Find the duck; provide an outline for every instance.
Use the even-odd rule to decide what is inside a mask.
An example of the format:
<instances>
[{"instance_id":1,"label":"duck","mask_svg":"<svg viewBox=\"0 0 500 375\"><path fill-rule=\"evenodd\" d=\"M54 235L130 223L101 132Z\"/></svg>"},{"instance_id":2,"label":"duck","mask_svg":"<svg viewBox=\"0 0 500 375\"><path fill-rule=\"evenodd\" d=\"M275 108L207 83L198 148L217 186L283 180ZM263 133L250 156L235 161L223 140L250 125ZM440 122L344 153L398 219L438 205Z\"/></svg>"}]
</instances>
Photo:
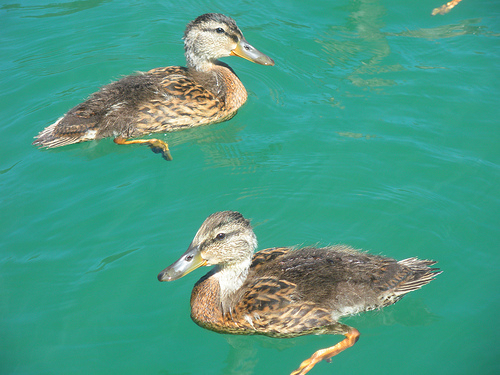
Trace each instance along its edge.
<instances>
[{"instance_id":1,"label":"duck","mask_svg":"<svg viewBox=\"0 0 500 375\"><path fill-rule=\"evenodd\" d=\"M288 338L312 334L330 334L346 336L343 340L333 346L316 351L311 357L303 361L291 375L304 375L322 360L329 362L332 357L355 344L361 335L357 329L339 322L342 317L382 308L395 303L408 293L416 290L429 283L441 272L439 268L430 267L438 262L431 260L421 260L414 257L398 261L394 259L361 251L346 245L339 245L323 247L274 247L254 252L257 247L257 239L249 220L237 211L220 211L212 214L203 222L186 251L179 259L158 274L158 281L174 281L202 266L214 267L194 285L190 300L192 320L201 327L220 333L251 335L255 334L281 338Z\"/></svg>"},{"instance_id":2,"label":"duck","mask_svg":"<svg viewBox=\"0 0 500 375\"><path fill-rule=\"evenodd\" d=\"M161 154L167 160L173 160L167 143L159 139L129 139L159 132L168 132L225 121L233 117L247 99L247 91L231 67L218 59L228 56L237 56L262 65L274 66L274 61L247 42L234 20L230 17L217 13L206 13L187 24L183 39L187 67L176 66L162 67L126 76L101 88L86 100L71 109L54 123L43 130L36 136L33 145L45 148L52 148L109 137L113 137L116 144L144 144L150 147L153 152Z\"/></svg>"}]
</instances>

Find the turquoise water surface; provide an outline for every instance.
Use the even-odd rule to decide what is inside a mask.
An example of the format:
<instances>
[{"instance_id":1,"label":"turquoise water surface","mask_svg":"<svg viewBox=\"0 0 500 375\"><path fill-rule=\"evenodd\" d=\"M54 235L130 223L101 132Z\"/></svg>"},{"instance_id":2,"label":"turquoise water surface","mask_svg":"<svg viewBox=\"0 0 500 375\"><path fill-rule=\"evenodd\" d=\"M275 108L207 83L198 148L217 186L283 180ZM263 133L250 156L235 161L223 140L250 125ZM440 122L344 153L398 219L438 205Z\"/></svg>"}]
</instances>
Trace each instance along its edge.
<instances>
[{"instance_id":1,"label":"turquoise water surface","mask_svg":"<svg viewBox=\"0 0 500 375\"><path fill-rule=\"evenodd\" d=\"M334 345L342 336L308 336L292 339L222 335L199 328L189 317L189 295L194 282L208 270L198 270L174 283L159 283L155 276L184 252L207 215L219 210L238 210L252 220L261 250L272 246L345 244L398 259L414 256L437 260L443 272L435 281L390 307L342 320L362 332L358 343L329 362L319 363L309 374L500 374L498 336L499 283L500 83L500 4L495 0L480 2L464 0L447 15L431 17L430 12L445 1L247 1L27 1L20 3L4 0L0 5L0 106L1 110L0 191L0 374L288 374L317 349ZM250 94L247 102L233 119L224 123L157 136L169 142L174 160L169 163L143 146L117 146L109 139L42 151L30 145L35 135L101 86L130 73L163 66L184 64L182 36L186 23L205 12L220 12L235 18L248 41L275 60L275 67L260 66L234 57L223 59L236 71Z\"/></svg>"}]
</instances>

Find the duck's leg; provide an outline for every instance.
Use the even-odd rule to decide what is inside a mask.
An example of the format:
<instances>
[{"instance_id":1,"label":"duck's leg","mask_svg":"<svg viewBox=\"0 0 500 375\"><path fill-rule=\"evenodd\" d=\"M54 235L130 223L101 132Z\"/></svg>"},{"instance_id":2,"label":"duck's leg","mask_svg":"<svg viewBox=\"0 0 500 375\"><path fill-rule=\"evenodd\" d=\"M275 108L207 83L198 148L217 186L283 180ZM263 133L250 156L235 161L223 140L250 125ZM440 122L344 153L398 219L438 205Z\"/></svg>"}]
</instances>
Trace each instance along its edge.
<instances>
[{"instance_id":1,"label":"duck's leg","mask_svg":"<svg viewBox=\"0 0 500 375\"><path fill-rule=\"evenodd\" d=\"M168 147L167 143L161 140L157 139L140 139L128 140L122 137L116 137L113 141L117 144L123 145L132 144L145 144L149 146L154 153L161 153L164 159L169 161L173 160Z\"/></svg>"},{"instance_id":2,"label":"duck's leg","mask_svg":"<svg viewBox=\"0 0 500 375\"><path fill-rule=\"evenodd\" d=\"M357 329L341 324L336 324L334 333L339 333L344 334L346 338L334 346L316 351L311 357L302 362L299 368L291 373L291 375L303 375L310 371L317 363L323 360L330 361L330 358L338 354L344 350L354 345L357 341L360 335L359 331Z\"/></svg>"}]
</instances>

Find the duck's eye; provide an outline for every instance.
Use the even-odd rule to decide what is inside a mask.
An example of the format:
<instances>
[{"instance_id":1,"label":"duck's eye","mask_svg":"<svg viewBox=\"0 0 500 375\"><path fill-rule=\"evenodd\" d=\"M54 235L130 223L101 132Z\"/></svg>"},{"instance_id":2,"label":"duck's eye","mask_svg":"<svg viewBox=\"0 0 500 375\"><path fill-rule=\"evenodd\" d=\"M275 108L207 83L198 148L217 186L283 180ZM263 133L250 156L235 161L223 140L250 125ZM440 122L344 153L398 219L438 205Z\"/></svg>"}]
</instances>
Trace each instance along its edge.
<instances>
[{"instance_id":1,"label":"duck's eye","mask_svg":"<svg viewBox=\"0 0 500 375\"><path fill-rule=\"evenodd\" d=\"M219 233L216 235L216 239L218 240L221 240L225 238L225 233Z\"/></svg>"},{"instance_id":2,"label":"duck's eye","mask_svg":"<svg viewBox=\"0 0 500 375\"><path fill-rule=\"evenodd\" d=\"M223 28L219 27L215 29L216 32L220 34L223 34L225 32Z\"/></svg>"},{"instance_id":3,"label":"duck's eye","mask_svg":"<svg viewBox=\"0 0 500 375\"><path fill-rule=\"evenodd\" d=\"M187 255L185 258L186 261L190 262L192 260L194 256L192 255Z\"/></svg>"}]
</instances>

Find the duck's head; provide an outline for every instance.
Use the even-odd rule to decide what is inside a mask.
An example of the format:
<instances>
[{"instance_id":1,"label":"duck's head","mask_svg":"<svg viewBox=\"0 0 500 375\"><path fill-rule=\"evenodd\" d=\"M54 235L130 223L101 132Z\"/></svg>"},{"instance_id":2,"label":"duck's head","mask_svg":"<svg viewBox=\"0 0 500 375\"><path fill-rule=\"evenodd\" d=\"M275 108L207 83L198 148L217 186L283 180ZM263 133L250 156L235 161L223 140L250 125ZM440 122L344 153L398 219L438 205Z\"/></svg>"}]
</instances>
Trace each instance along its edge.
<instances>
[{"instance_id":1,"label":"duck's head","mask_svg":"<svg viewBox=\"0 0 500 375\"><path fill-rule=\"evenodd\" d=\"M180 278L192 271L202 266L207 266L218 265L222 268L229 267L235 267L239 268L243 265L249 266L252 258L253 252L257 246L257 240L249 221L242 216L239 212L231 211L225 211L212 214L202 224L186 252L174 263L158 274L158 281L172 281Z\"/></svg>"},{"instance_id":2,"label":"duck's head","mask_svg":"<svg viewBox=\"0 0 500 375\"><path fill-rule=\"evenodd\" d=\"M233 19L222 14L214 13L207 13L198 17L187 25L184 35L184 40L185 54L188 67L201 71L206 70L215 63L218 58L229 56L238 56L259 64L266 65L274 65L274 61L270 58L256 49L246 41L242 33Z\"/></svg>"}]
</instances>

